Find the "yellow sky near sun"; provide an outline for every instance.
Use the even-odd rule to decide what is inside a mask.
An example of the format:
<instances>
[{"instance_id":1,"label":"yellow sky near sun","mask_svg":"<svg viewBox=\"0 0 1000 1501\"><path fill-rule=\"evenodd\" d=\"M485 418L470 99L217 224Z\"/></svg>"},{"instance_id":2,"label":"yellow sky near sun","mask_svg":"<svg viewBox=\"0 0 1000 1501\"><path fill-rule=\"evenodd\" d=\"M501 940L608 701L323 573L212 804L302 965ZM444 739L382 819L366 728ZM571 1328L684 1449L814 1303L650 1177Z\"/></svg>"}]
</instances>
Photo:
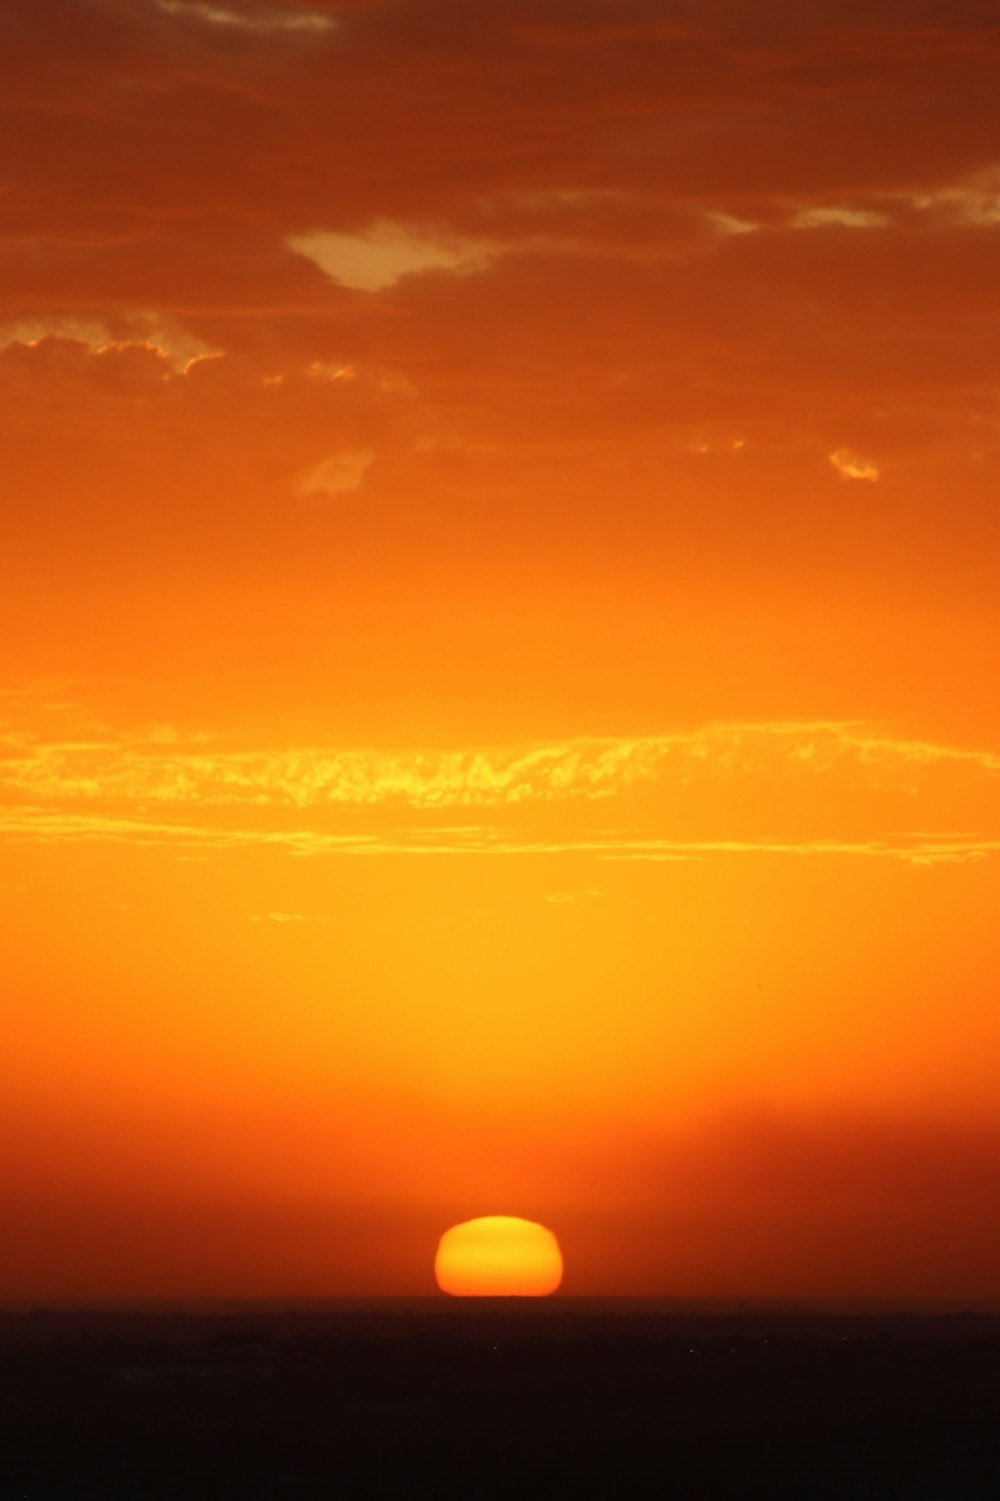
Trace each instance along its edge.
<instances>
[{"instance_id":1,"label":"yellow sky near sun","mask_svg":"<svg viewBox=\"0 0 1000 1501\"><path fill-rule=\"evenodd\" d=\"M13 918L3 944L10 1008L5 1095L18 1131L7 1139L5 1176L30 1203L39 1183L56 1199L196 1221L207 1203L279 1218L303 1202L372 1226L374 1211L397 1216L407 1234L428 1205L545 1210L597 1215L603 1202L655 1220L684 1205L692 1185L651 1193L647 1155L700 1159L733 1112L778 1112L777 1140L910 1121L902 1136L940 1117L989 1139L998 1026L987 983L998 959L992 920L994 836L970 828L996 810L996 756L847 724L714 725L647 739L392 752L326 747L247 750L208 732L179 734L161 725L119 733L67 705L46 711L22 701L6 735L2 764L4 901ZM708 1163L695 1194L736 1213L724 1159ZM331 1251L334 1286L393 1287ZM654 1289L660 1274L643 1249L625 1281ZM259 1291L263 1251L255 1251L237 1281ZM134 1266L122 1285L141 1290L150 1276ZM92 1268L68 1284L98 1292ZM404 1290L423 1285L403 1268L395 1274Z\"/></svg>"}]
</instances>

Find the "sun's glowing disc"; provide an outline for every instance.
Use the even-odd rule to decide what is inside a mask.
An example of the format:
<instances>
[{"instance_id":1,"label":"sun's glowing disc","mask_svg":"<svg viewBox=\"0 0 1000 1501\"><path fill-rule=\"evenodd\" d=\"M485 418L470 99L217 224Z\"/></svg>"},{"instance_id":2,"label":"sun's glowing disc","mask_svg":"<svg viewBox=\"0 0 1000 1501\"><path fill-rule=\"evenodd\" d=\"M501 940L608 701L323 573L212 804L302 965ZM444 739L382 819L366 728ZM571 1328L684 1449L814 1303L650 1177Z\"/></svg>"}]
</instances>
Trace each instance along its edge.
<instances>
[{"instance_id":1,"label":"sun's glowing disc","mask_svg":"<svg viewBox=\"0 0 1000 1501\"><path fill-rule=\"evenodd\" d=\"M561 1283L563 1271L562 1255L555 1235L540 1224L516 1217L490 1216L463 1222L442 1234L435 1260L435 1275L441 1291L456 1296L542 1296L552 1293Z\"/></svg>"}]
</instances>

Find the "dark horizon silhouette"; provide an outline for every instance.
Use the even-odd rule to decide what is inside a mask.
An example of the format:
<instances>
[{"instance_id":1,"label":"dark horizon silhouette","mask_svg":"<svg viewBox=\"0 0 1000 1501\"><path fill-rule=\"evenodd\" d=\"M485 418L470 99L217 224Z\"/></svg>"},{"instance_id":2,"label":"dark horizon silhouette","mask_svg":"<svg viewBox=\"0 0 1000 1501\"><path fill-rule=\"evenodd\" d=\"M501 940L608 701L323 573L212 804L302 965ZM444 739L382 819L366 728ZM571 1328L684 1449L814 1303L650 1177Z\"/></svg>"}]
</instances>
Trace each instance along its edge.
<instances>
[{"instance_id":1,"label":"dark horizon silhouette","mask_svg":"<svg viewBox=\"0 0 1000 1501\"><path fill-rule=\"evenodd\" d=\"M0 1494L48 1501L293 1500L333 1495L459 1497L596 1495L758 1497L763 1501L994 1501L1000 1478L995 1406L1000 1374L1000 1315L795 1312L770 1310L714 1312L588 1311L587 1300L449 1300L445 1310L423 1306L228 1313L0 1312Z\"/></svg>"}]
</instances>

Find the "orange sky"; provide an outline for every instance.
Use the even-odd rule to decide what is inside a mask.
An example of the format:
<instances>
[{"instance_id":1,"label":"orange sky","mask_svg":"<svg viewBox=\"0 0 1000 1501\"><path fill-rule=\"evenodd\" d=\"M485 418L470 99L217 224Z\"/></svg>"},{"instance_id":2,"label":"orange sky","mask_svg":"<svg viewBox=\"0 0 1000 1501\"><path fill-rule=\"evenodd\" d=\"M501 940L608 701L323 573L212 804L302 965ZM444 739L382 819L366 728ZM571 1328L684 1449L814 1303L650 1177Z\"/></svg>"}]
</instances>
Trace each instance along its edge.
<instances>
[{"instance_id":1,"label":"orange sky","mask_svg":"<svg viewBox=\"0 0 1000 1501\"><path fill-rule=\"evenodd\" d=\"M441 1230L476 1215L521 1215L554 1228L566 1254L565 1292L1000 1297L997 867L1000 849L1000 640L998 628L1000 30L993 1L851 0L313 0L7 0L0 22L0 504L3 514L0 656L0 1298L429 1293Z\"/></svg>"}]
</instances>

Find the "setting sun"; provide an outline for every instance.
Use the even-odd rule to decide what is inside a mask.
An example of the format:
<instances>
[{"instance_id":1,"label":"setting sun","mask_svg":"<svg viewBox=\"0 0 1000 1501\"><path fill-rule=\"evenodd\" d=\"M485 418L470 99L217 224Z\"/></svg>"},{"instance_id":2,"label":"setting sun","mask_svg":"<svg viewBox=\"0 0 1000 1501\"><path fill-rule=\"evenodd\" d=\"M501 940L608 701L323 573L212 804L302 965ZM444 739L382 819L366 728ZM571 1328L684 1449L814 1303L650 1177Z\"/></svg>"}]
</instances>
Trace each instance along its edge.
<instances>
[{"instance_id":1,"label":"setting sun","mask_svg":"<svg viewBox=\"0 0 1000 1501\"><path fill-rule=\"evenodd\" d=\"M555 1235L543 1226L521 1218L505 1216L489 1216L475 1219L452 1227L441 1238L435 1260L435 1274L440 1290L455 1296L545 1296L555 1291L561 1283L563 1271L562 1255Z\"/></svg>"}]
</instances>

